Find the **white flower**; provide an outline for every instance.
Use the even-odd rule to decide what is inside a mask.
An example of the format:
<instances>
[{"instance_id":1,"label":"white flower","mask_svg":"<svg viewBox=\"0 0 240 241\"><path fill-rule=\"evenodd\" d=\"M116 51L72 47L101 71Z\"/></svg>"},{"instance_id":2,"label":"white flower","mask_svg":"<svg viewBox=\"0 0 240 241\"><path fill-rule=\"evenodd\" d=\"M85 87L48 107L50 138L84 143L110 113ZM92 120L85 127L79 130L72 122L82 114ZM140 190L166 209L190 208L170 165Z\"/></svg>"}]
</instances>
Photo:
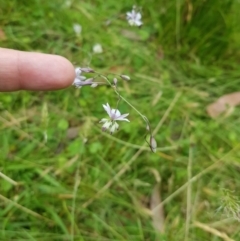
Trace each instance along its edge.
<instances>
[{"instance_id":1,"label":"white flower","mask_svg":"<svg viewBox=\"0 0 240 241\"><path fill-rule=\"evenodd\" d=\"M93 48L93 53L99 54L103 52L103 48L102 48L101 44L98 43L94 45Z\"/></svg>"},{"instance_id":2,"label":"white flower","mask_svg":"<svg viewBox=\"0 0 240 241\"><path fill-rule=\"evenodd\" d=\"M103 123L102 130L105 131L109 130L109 131L112 135L119 127L119 123L118 125L117 121L125 121L130 122L126 117L130 114L126 113L128 114L123 114L121 115L120 111L116 109L111 109L111 108L108 103L105 105L103 105L103 107L107 113L109 117L107 120L107 118L103 118L100 122L101 123Z\"/></svg>"},{"instance_id":3,"label":"white flower","mask_svg":"<svg viewBox=\"0 0 240 241\"><path fill-rule=\"evenodd\" d=\"M73 29L77 36L78 35L79 36L81 34L82 30L82 26L78 24L73 24Z\"/></svg>"},{"instance_id":4,"label":"white flower","mask_svg":"<svg viewBox=\"0 0 240 241\"><path fill-rule=\"evenodd\" d=\"M141 13L135 10L135 8L134 6L131 12L127 12L126 15L127 15L126 18L129 24L129 25L134 26L141 26L143 24L141 20L142 16L141 17Z\"/></svg>"},{"instance_id":5,"label":"white flower","mask_svg":"<svg viewBox=\"0 0 240 241\"><path fill-rule=\"evenodd\" d=\"M75 68L75 73L76 75L72 85L73 85L78 88L81 88L83 83L85 82L83 81L87 78L86 77L81 75L82 73L82 71L80 67L76 67L78 68Z\"/></svg>"}]
</instances>

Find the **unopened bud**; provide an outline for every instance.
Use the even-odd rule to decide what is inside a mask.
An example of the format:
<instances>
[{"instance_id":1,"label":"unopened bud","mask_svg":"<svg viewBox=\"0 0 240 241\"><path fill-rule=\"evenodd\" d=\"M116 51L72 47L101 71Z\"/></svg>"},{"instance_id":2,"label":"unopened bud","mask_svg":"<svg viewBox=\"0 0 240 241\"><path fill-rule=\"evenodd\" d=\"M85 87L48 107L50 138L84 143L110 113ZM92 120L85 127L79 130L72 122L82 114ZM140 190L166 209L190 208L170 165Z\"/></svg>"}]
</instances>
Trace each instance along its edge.
<instances>
[{"instance_id":1,"label":"unopened bud","mask_svg":"<svg viewBox=\"0 0 240 241\"><path fill-rule=\"evenodd\" d=\"M88 67L85 67L81 68L81 71L85 73L92 73L96 72L92 69Z\"/></svg>"},{"instance_id":2,"label":"unopened bud","mask_svg":"<svg viewBox=\"0 0 240 241\"><path fill-rule=\"evenodd\" d=\"M94 78L93 80L93 78L88 78L90 79L86 79L83 83L85 83L85 85L89 85L89 84L93 83Z\"/></svg>"},{"instance_id":3,"label":"unopened bud","mask_svg":"<svg viewBox=\"0 0 240 241\"><path fill-rule=\"evenodd\" d=\"M157 143L154 137L152 135L150 138L150 147L153 153L154 152L155 154L157 147Z\"/></svg>"},{"instance_id":4,"label":"unopened bud","mask_svg":"<svg viewBox=\"0 0 240 241\"><path fill-rule=\"evenodd\" d=\"M146 128L146 130L149 131L150 129L150 127L147 123Z\"/></svg>"},{"instance_id":5,"label":"unopened bud","mask_svg":"<svg viewBox=\"0 0 240 241\"><path fill-rule=\"evenodd\" d=\"M99 85L96 83L94 83L90 86L93 88L97 87Z\"/></svg>"},{"instance_id":6,"label":"unopened bud","mask_svg":"<svg viewBox=\"0 0 240 241\"><path fill-rule=\"evenodd\" d=\"M117 78L114 78L113 81L114 85L117 85L117 80L118 82Z\"/></svg>"},{"instance_id":7,"label":"unopened bud","mask_svg":"<svg viewBox=\"0 0 240 241\"><path fill-rule=\"evenodd\" d=\"M130 77L126 75L120 75L120 76L123 80L130 81Z\"/></svg>"},{"instance_id":8,"label":"unopened bud","mask_svg":"<svg viewBox=\"0 0 240 241\"><path fill-rule=\"evenodd\" d=\"M76 76L80 76L82 72L80 67L76 67L75 70L75 72Z\"/></svg>"}]
</instances>

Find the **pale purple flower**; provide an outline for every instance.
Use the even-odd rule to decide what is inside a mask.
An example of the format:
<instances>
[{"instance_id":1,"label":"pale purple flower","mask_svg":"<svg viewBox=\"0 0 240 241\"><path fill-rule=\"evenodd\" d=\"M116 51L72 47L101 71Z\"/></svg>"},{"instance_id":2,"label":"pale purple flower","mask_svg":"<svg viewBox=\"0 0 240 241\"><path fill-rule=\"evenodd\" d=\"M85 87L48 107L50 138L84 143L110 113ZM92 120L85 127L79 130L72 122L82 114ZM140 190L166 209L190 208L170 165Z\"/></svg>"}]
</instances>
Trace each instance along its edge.
<instances>
[{"instance_id":1,"label":"pale purple flower","mask_svg":"<svg viewBox=\"0 0 240 241\"><path fill-rule=\"evenodd\" d=\"M127 15L126 18L129 24L129 25L134 26L141 26L143 24L141 20L142 16L141 17L141 13L136 10L136 6L135 8L134 6L131 12L127 12L126 15Z\"/></svg>"},{"instance_id":2,"label":"pale purple flower","mask_svg":"<svg viewBox=\"0 0 240 241\"><path fill-rule=\"evenodd\" d=\"M82 71L80 67L76 67L78 68L75 68L75 75L76 75L74 80L72 84L73 85L77 88L81 88L83 83L85 82L83 81L87 78L86 77L81 75L82 73Z\"/></svg>"},{"instance_id":3,"label":"pale purple flower","mask_svg":"<svg viewBox=\"0 0 240 241\"><path fill-rule=\"evenodd\" d=\"M102 123L103 123L102 130L105 131L109 130L109 131L112 135L119 127L119 123L118 125L117 121L125 121L130 122L126 117L130 114L126 113L128 114L121 114L119 110L111 108L108 103L105 105L103 105L103 107L107 113L109 117L110 118L104 118L99 122Z\"/></svg>"}]
</instances>

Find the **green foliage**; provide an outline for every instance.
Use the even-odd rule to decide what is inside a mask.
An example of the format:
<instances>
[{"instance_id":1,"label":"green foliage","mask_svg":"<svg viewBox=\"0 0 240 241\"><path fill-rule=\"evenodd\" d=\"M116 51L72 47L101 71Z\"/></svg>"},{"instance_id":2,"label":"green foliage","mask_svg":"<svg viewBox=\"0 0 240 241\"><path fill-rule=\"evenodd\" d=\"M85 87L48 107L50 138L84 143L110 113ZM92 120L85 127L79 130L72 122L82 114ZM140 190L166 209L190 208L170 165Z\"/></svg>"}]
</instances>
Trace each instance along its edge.
<instances>
[{"instance_id":1,"label":"green foliage","mask_svg":"<svg viewBox=\"0 0 240 241\"><path fill-rule=\"evenodd\" d=\"M129 27L125 19L125 13L137 2L121 1L78 1L0 0L0 28L7 36L0 43L3 47L63 55L79 67L88 65L102 73L112 72L131 76L131 82L119 82L119 89L122 95L148 118L153 128L160 124L160 128L155 137L160 148L155 155L148 148L138 151L145 144L145 124L137 114L124 103L120 101L120 108L123 113L129 113L130 123L124 123L114 136L102 133L98 121L106 115L101 105L107 103L114 105L118 99L108 87L69 89L53 92L36 92L0 93L0 204L0 240L36 240L47 241L74 240L78 241L103 240L166 240L171 241L184 240L221 240L215 234L194 226L195 220L226 234L234 240L240 240L239 224L233 217L227 218L222 210L223 190L235 191L234 198L239 196L239 162L240 120L238 107L229 117L212 120L205 111L206 106L220 96L238 90L240 81L239 59L240 55L239 49L240 39L239 31L240 1L216 0L137 1L142 8L144 24L141 29ZM151 194L159 177L161 181L161 198L164 202L165 234L158 234L152 225L152 219L149 213ZM196 178L192 184L190 200L191 212L187 213L187 183L189 179L189 159L192 154L191 176ZM99 42L104 50L102 54L92 54L92 46ZM73 31L73 23L81 24L83 30L79 37ZM190 230L186 228L186 215L190 216Z\"/></svg>"}]
</instances>

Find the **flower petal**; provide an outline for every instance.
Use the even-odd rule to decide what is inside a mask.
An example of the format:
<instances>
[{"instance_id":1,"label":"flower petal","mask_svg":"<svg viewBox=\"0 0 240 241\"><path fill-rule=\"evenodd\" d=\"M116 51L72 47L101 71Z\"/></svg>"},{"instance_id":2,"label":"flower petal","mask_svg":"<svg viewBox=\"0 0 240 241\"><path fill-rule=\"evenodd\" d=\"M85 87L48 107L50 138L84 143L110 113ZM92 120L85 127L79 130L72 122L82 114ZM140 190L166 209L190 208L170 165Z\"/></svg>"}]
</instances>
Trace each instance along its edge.
<instances>
[{"instance_id":1,"label":"flower petal","mask_svg":"<svg viewBox=\"0 0 240 241\"><path fill-rule=\"evenodd\" d=\"M118 129L119 125L115 122L110 129L110 133L112 134Z\"/></svg>"},{"instance_id":2,"label":"flower petal","mask_svg":"<svg viewBox=\"0 0 240 241\"><path fill-rule=\"evenodd\" d=\"M102 127L102 130L105 131L108 129L109 129L112 124L112 122L110 121L106 121Z\"/></svg>"},{"instance_id":3,"label":"flower petal","mask_svg":"<svg viewBox=\"0 0 240 241\"><path fill-rule=\"evenodd\" d=\"M126 118L124 117L126 117L130 114L128 113L126 114L120 115L119 117L115 118L115 120L120 121L124 121L131 122Z\"/></svg>"},{"instance_id":4,"label":"flower petal","mask_svg":"<svg viewBox=\"0 0 240 241\"><path fill-rule=\"evenodd\" d=\"M76 67L75 70L75 72L76 76L80 76L82 72L80 67Z\"/></svg>"},{"instance_id":5,"label":"flower petal","mask_svg":"<svg viewBox=\"0 0 240 241\"><path fill-rule=\"evenodd\" d=\"M105 105L103 105L103 107L111 119L111 109L108 103Z\"/></svg>"},{"instance_id":6,"label":"flower petal","mask_svg":"<svg viewBox=\"0 0 240 241\"><path fill-rule=\"evenodd\" d=\"M135 23L137 26L141 26L143 24L142 21L138 20L136 20Z\"/></svg>"},{"instance_id":7,"label":"flower petal","mask_svg":"<svg viewBox=\"0 0 240 241\"><path fill-rule=\"evenodd\" d=\"M131 122L126 118L120 118L116 119L116 121L124 121Z\"/></svg>"},{"instance_id":8,"label":"flower petal","mask_svg":"<svg viewBox=\"0 0 240 241\"><path fill-rule=\"evenodd\" d=\"M108 119L104 118L102 119L101 119L99 123L104 123L108 121Z\"/></svg>"},{"instance_id":9,"label":"flower petal","mask_svg":"<svg viewBox=\"0 0 240 241\"><path fill-rule=\"evenodd\" d=\"M132 18L132 13L131 12L127 12L126 14L128 19L131 18Z\"/></svg>"},{"instance_id":10,"label":"flower petal","mask_svg":"<svg viewBox=\"0 0 240 241\"><path fill-rule=\"evenodd\" d=\"M137 13L135 17L135 20L140 20L141 18L141 14L139 13Z\"/></svg>"},{"instance_id":11,"label":"flower petal","mask_svg":"<svg viewBox=\"0 0 240 241\"><path fill-rule=\"evenodd\" d=\"M124 114L123 114L120 116L118 117L124 118L128 116L130 114L128 113Z\"/></svg>"},{"instance_id":12,"label":"flower petal","mask_svg":"<svg viewBox=\"0 0 240 241\"><path fill-rule=\"evenodd\" d=\"M112 109L111 112L111 116L109 117L113 120L114 120L120 116L121 116L121 115L120 111L116 109Z\"/></svg>"}]
</instances>

